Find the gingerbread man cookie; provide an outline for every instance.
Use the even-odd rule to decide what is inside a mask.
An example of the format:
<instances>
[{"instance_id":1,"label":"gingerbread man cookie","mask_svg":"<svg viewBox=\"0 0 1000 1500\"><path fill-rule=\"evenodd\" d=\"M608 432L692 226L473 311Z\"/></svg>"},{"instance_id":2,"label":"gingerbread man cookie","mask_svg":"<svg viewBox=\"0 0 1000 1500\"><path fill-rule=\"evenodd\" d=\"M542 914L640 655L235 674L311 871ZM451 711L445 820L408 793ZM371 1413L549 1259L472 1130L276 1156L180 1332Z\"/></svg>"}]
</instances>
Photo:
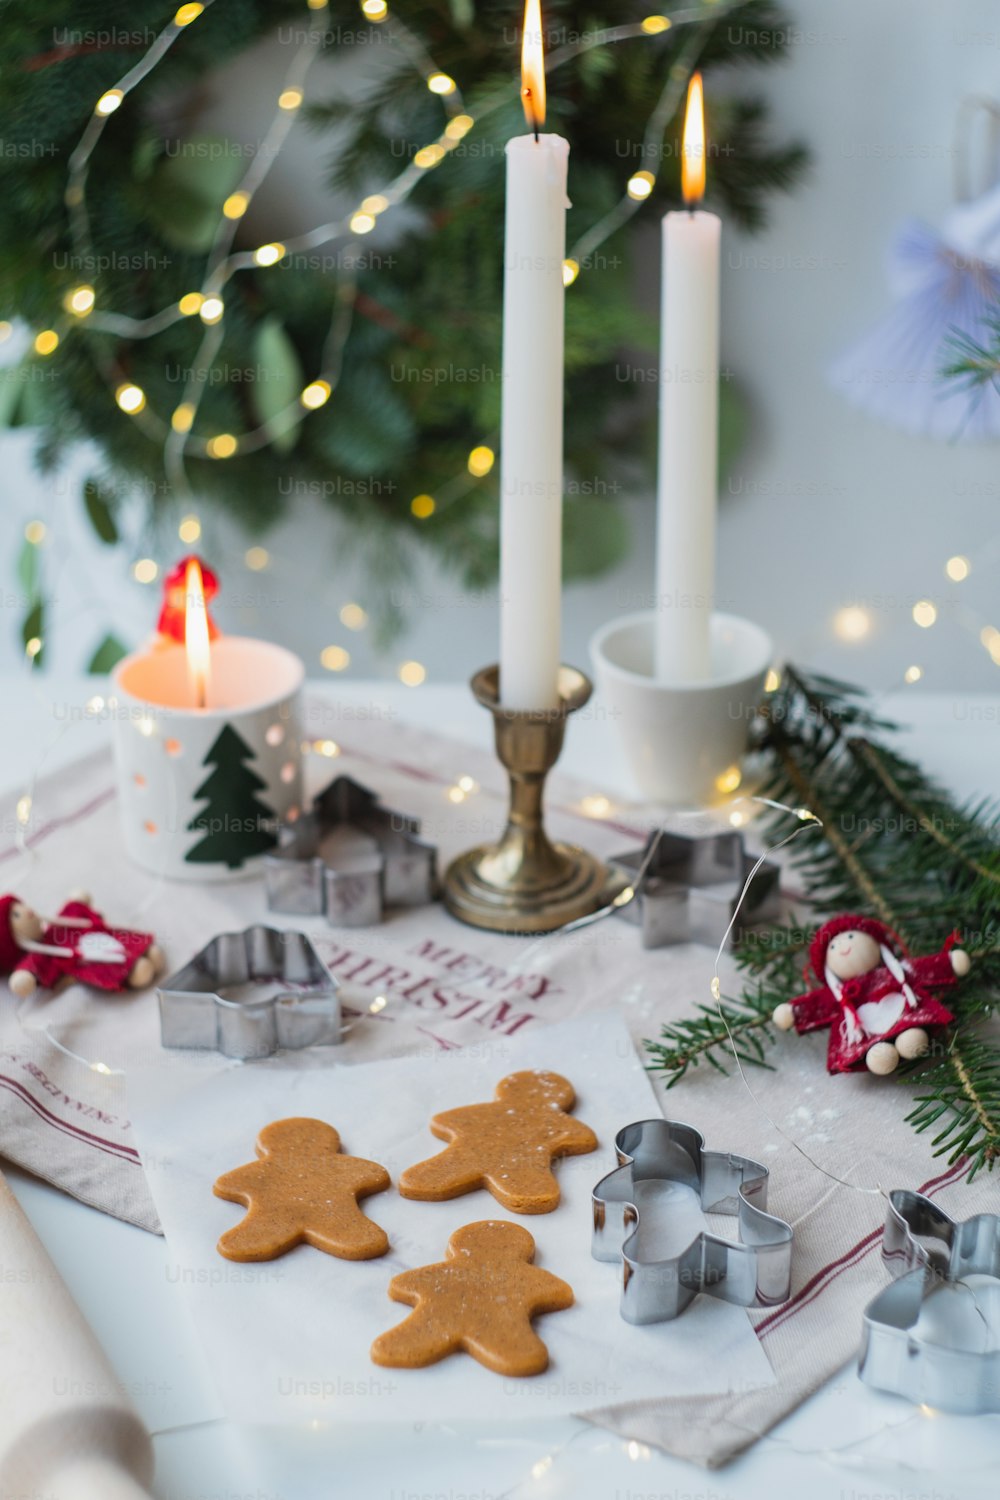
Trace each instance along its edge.
<instances>
[{"instance_id":1,"label":"gingerbread man cookie","mask_svg":"<svg viewBox=\"0 0 1000 1500\"><path fill-rule=\"evenodd\" d=\"M389 1173L379 1164L342 1154L338 1130L322 1121L308 1118L292 1118L268 1124L261 1130L255 1148L259 1159L222 1175L212 1188L217 1197L243 1205L249 1210L240 1223L221 1237L217 1247L222 1256L241 1263L275 1259L303 1242L336 1257L350 1260L373 1259L388 1251L388 1235L361 1211L357 1200L390 1187Z\"/></svg>"},{"instance_id":2,"label":"gingerbread man cookie","mask_svg":"<svg viewBox=\"0 0 1000 1500\"><path fill-rule=\"evenodd\" d=\"M556 1208L561 1198L550 1164L555 1157L591 1153L598 1145L594 1131L568 1114L575 1101L575 1092L568 1080L558 1074L529 1070L508 1075L497 1085L495 1102L453 1109L433 1117L429 1125L434 1135L450 1143L443 1152L404 1171L399 1180L399 1192L404 1198L442 1202L485 1186L506 1209L522 1214L545 1213Z\"/></svg>"},{"instance_id":3,"label":"gingerbread man cookie","mask_svg":"<svg viewBox=\"0 0 1000 1500\"><path fill-rule=\"evenodd\" d=\"M508 1221L485 1221L464 1226L451 1234L444 1262L397 1274L389 1284L389 1297L415 1309L403 1322L375 1339L370 1356L377 1365L404 1368L422 1368L461 1350L469 1353L483 1366L507 1377L539 1375L549 1366L548 1348L530 1324L535 1315L567 1309L574 1303L573 1289L558 1277L532 1264L536 1246L529 1231Z\"/></svg>"}]
</instances>

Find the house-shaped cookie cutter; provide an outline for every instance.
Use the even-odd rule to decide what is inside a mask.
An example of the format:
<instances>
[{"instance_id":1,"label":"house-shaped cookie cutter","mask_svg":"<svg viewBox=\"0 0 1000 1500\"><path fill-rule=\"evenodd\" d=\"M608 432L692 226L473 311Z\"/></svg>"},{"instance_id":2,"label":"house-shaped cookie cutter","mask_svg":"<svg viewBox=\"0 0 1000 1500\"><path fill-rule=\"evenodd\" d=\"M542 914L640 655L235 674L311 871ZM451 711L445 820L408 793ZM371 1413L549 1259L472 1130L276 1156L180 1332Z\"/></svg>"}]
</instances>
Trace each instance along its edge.
<instances>
[{"instance_id":1,"label":"house-shaped cookie cutter","mask_svg":"<svg viewBox=\"0 0 1000 1500\"><path fill-rule=\"evenodd\" d=\"M984 1214L958 1222L922 1194L910 1190L892 1190L883 1237L882 1257L896 1279L865 1308L858 1374L863 1381L873 1387L946 1412L970 1415L1000 1411L1000 1348L996 1347L997 1330L977 1307L975 1286L963 1285L972 1276L1000 1277L1000 1215ZM941 1307L933 1340L923 1338L916 1329L926 1300L943 1292L953 1300ZM963 1340L958 1318L961 1312L969 1313L975 1337Z\"/></svg>"},{"instance_id":2,"label":"house-shaped cookie cutter","mask_svg":"<svg viewBox=\"0 0 1000 1500\"><path fill-rule=\"evenodd\" d=\"M314 799L311 809L292 823L281 824L277 848L265 856L266 900L271 911L302 916L325 915L330 925L342 927L368 926L380 922L385 907L421 905L433 900L437 894L436 849L419 838L420 820L381 807L375 794L347 776L338 777Z\"/></svg>"},{"instance_id":3,"label":"house-shaped cookie cutter","mask_svg":"<svg viewBox=\"0 0 1000 1500\"><path fill-rule=\"evenodd\" d=\"M773 920L780 915L780 870L776 864L765 860L755 872L756 859L747 853L740 832L715 830L702 834L685 835L654 829L643 847L612 858L608 863L635 884L635 898L619 906L619 915L640 927L644 948L656 948L674 943L693 942L717 948L725 941L729 947L747 925ZM729 929L739 905L738 921ZM750 884L740 905L746 881Z\"/></svg>"},{"instance_id":4,"label":"house-shaped cookie cutter","mask_svg":"<svg viewBox=\"0 0 1000 1500\"><path fill-rule=\"evenodd\" d=\"M592 1193L593 1224L592 1253L597 1260L620 1262L624 1271L620 1315L631 1324L646 1324L676 1319L700 1292L743 1307L771 1307L788 1299L794 1231L788 1223L765 1212L769 1171L759 1162L726 1152L706 1151L701 1133L692 1126L660 1118L631 1123L616 1134L615 1145L619 1166L599 1182ZM706 1231L701 1232L678 1254L663 1258L655 1231L644 1231L641 1218L644 1183L680 1183L696 1191L704 1212L736 1215L741 1242L729 1241Z\"/></svg>"},{"instance_id":5,"label":"house-shaped cookie cutter","mask_svg":"<svg viewBox=\"0 0 1000 1500\"><path fill-rule=\"evenodd\" d=\"M267 1057L280 1049L295 1049L341 1042L341 1020L337 984L305 933L256 926L214 937L189 963L158 985L162 1045L166 1047L217 1050L226 1057L245 1061Z\"/></svg>"}]
</instances>

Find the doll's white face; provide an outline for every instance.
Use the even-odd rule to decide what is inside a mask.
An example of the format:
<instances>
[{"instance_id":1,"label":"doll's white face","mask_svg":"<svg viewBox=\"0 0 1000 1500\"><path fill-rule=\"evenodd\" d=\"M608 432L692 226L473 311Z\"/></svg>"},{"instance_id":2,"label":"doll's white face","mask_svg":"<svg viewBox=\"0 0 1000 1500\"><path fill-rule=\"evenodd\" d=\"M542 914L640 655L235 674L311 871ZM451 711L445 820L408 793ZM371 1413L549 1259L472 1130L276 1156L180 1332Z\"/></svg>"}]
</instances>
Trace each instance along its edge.
<instances>
[{"instance_id":1,"label":"doll's white face","mask_svg":"<svg viewBox=\"0 0 1000 1500\"><path fill-rule=\"evenodd\" d=\"M835 936L830 942L827 952L827 965L837 979L846 980L868 973L881 963L881 953L878 943L867 933L854 930L849 930Z\"/></svg>"},{"instance_id":2,"label":"doll's white face","mask_svg":"<svg viewBox=\"0 0 1000 1500\"><path fill-rule=\"evenodd\" d=\"M9 909L9 924L12 937L19 947L28 941L36 941L41 937L43 928L41 920L35 911L22 902L15 902Z\"/></svg>"}]
</instances>

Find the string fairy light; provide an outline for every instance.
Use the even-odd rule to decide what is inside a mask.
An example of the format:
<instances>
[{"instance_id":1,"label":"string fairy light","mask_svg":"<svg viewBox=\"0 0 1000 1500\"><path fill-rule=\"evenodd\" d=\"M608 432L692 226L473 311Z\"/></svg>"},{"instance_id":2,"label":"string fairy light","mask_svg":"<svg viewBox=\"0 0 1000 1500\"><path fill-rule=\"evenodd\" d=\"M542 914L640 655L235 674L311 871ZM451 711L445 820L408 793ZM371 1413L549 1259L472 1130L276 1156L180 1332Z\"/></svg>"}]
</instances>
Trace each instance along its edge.
<instances>
[{"instance_id":1,"label":"string fairy light","mask_svg":"<svg viewBox=\"0 0 1000 1500\"><path fill-rule=\"evenodd\" d=\"M315 33L298 50L277 96L275 116L245 176L220 207L220 221L201 286L142 320L100 309L96 289L85 283L66 292L62 306L78 327L134 340L149 339L183 318L199 315L206 331L181 399L166 421L150 410L142 388L127 380L114 361L100 356L99 365L121 410L164 444L165 469L178 493L193 500L183 460L191 456L223 459L260 450L292 425L326 404L333 392L353 318L356 287L350 277L341 284L318 374L305 384L297 399L266 423L245 433L198 436L193 431L208 374L219 352L225 316L224 287L233 276L247 269L268 269L292 263L292 257L340 239L371 233L382 215L405 202L425 173L438 167L474 126L507 102L501 97L474 116L466 111L457 80L436 65L421 42L382 0L362 0L360 8L366 20L386 27L447 113L441 134L418 150L398 176L339 218L285 241L272 241L247 251L232 252L232 237L293 124L304 99L308 71L321 50ZM181 5L142 58L95 101L91 117L70 159L65 198L76 255L92 258L86 191L91 159L107 124L182 35L214 2ZM676 114L701 50L702 6L588 33L545 56L547 74L591 50L692 25L694 33L669 72L666 83L644 130L639 153L643 160L656 161L668 121ZM652 195L657 174L644 166L628 176L619 203L571 246L564 263L563 283L570 288L586 270L594 251L633 216ZM418 494L411 503L413 518L422 521L461 498L494 466L481 456L493 451L484 444L472 450L464 472L439 487L436 495ZM861 605L843 607L834 617L834 633L849 644L860 644L872 631L871 615ZM967 613L960 621L1000 667L1000 629ZM39 357L51 357L61 346L60 330L46 327L34 336L33 349ZM939 619L939 607L929 598L914 604L911 618L921 628L930 629ZM944 573L953 583L965 582L973 568L968 557L956 553L945 561ZM923 678L923 668L911 664L902 678L909 685ZM716 18L739 9L745 0L712 7ZM328 0L306 0L309 11L328 11Z\"/></svg>"},{"instance_id":2,"label":"string fairy light","mask_svg":"<svg viewBox=\"0 0 1000 1500\"><path fill-rule=\"evenodd\" d=\"M841 1179L818 1162L772 1118L749 1082L722 1004L723 996L720 969L727 946L755 877L764 863L805 832L824 829L822 821L809 807L792 806L759 794L742 796L736 801L761 806L796 819L796 826L775 844L765 847L745 876L729 922L715 955L709 991L728 1039L733 1059L739 1078L755 1106L777 1134L825 1178L858 1193L888 1197L880 1183L869 1188ZM551 936L556 940L611 917L638 898L643 879L652 864L666 827L661 824L653 832L632 883L605 906L564 926ZM698 810L677 816L701 818L705 815ZM534 951L541 945L531 945Z\"/></svg>"},{"instance_id":3,"label":"string fairy light","mask_svg":"<svg viewBox=\"0 0 1000 1500\"><path fill-rule=\"evenodd\" d=\"M312 31L297 51L278 94L274 116L243 178L221 205L219 222L199 289L192 289L176 302L141 320L100 308L95 289L81 287L67 294L71 315L94 331L136 341L151 338L181 319L199 314L206 328L181 399L167 420L150 410L145 399L123 410L162 444L167 477L181 496L193 499L184 464L188 457L216 457L256 452L322 404L334 388L351 324L356 288L347 283L338 296L319 371L296 400L260 426L243 433L202 437L193 432L208 373L219 352L225 315L224 288L232 276L246 269L279 267L292 256L339 239L371 233L380 215L405 202L423 176L440 165L477 122L466 110L457 80L437 65L417 36L389 10L388 0L361 0L360 11L369 22L386 27L434 96L440 99L448 117L439 136L418 149L397 177L344 216L282 243L275 241L248 251L232 251L233 237L257 190L278 154L304 100L308 72L322 49L322 34ZM65 197L75 254L93 258L86 187L93 157L108 121L214 1L182 4L139 61L97 98L90 118L70 159ZM671 28L704 21L704 7L691 7L669 17L655 13L636 23L582 36L546 57L547 73L592 48L662 33ZM671 69L667 85L645 130L644 146L659 139L686 86L700 42ZM639 206L626 189L622 205L586 235L565 263L564 280L568 287L579 277L587 255ZM131 384L103 345L97 355L98 367L121 408L118 392ZM481 474L472 466L441 488L449 504L465 495ZM35 338L36 353L49 354L59 347L59 333L45 329ZM329 11L328 0L306 0L310 12ZM478 114L481 120L507 103L499 97ZM714 7L718 15L737 9L745 0ZM649 172L632 175L650 185L656 180Z\"/></svg>"},{"instance_id":4,"label":"string fairy light","mask_svg":"<svg viewBox=\"0 0 1000 1500\"><path fill-rule=\"evenodd\" d=\"M115 700L95 695L86 701L84 719L66 719L56 731L33 768L27 789L18 797L15 809L15 848L20 858L33 862L39 859L31 834L33 819L36 823L36 791L51 753L79 723L95 719L108 707L115 707ZM89 1057L69 1046L56 1035L48 1024L28 1024L28 1018L44 995L40 989L18 1002L14 1015L15 1022L23 1033L36 1038L41 1037L66 1058L103 1077L126 1077L128 1070L108 1063L102 1059ZM354 995L349 987L344 987L344 999L361 1002L357 1019L342 1026L341 1035L346 1036L367 1018L377 1017L391 1002L384 993ZM302 753L314 753L327 758L338 758L342 749L333 739L302 741ZM140 920L144 911L156 908L164 878L161 874L156 877L140 902L133 920ZM156 734L156 726L152 719L138 721L139 731L150 736ZM157 575L157 565L150 560L144 560L152 579ZM460 783L471 789L479 789L473 778L463 777ZM67 925L83 926L88 924L77 919L65 918Z\"/></svg>"},{"instance_id":5,"label":"string fairy light","mask_svg":"<svg viewBox=\"0 0 1000 1500\"><path fill-rule=\"evenodd\" d=\"M948 609L948 618L978 643L995 665L1000 666L1000 629L961 599L942 603L929 596L917 598L909 608L906 618L920 629L929 631L940 623ZM861 645L874 631L874 622L871 610L861 604L845 604L835 611L831 621L833 634L851 647ZM952 583L964 584L973 574L973 560L964 553L953 553L941 563L943 575ZM976 548L975 571L981 572L1000 563L1000 532ZM895 686L910 687L923 680L927 674L925 666L912 661L903 669ZM770 673L764 689L769 692L777 683L772 684Z\"/></svg>"},{"instance_id":6,"label":"string fairy light","mask_svg":"<svg viewBox=\"0 0 1000 1500\"><path fill-rule=\"evenodd\" d=\"M747 794L735 801L767 808L795 819L795 825L790 832L759 855L744 880L729 925L716 953L709 990L727 1034L740 1081L759 1111L778 1135L827 1180L868 1196L887 1196L882 1184L868 1187L838 1177L818 1162L772 1118L749 1083L722 1005L721 963L728 941L755 876L763 863L804 833L823 829L823 821L809 808L802 805L790 805L759 794ZM513 973L521 973L544 966L547 959L560 952L566 937L612 917L638 897L642 881L656 856L660 839L667 830L664 824L653 829L641 862L630 885L605 906L529 943L520 953L513 966ZM469 792L480 790L472 778L459 778L455 784L445 789L446 800L459 804ZM612 809L609 800L595 795L581 803L580 811L583 816L606 816ZM678 819L705 817L701 809L677 814ZM476 994L477 981L470 984L470 994ZM632 1457L637 1459L647 1455L638 1450ZM722 806L736 807L731 800Z\"/></svg>"},{"instance_id":7,"label":"string fairy light","mask_svg":"<svg viewBox=\"0 0 1000 1500\"><path fill-rule=\"evenodd\" d=\"M755 1106L774 1131L820 1174L837 1185L867 1196L878 1196L888 1200L888 1193L880 1183L867 1187L840 1177L823 1166L792 1136L777 1123L750 1084L723 1006L720 967L726 945L739 917L739 913L756 874L767 859L784 848L806 830L824 829L823 821L807 807L793 807L762 796L753 796L747 800L765 805L776 811L794 816L798 821L798 826L776 844L766 849L757 859L746 876L730 921L717 950L709 988L721 1023L725 1030L738 1076Z\"/></svg>"},{"instance_id":8,"label":"string fairy light","mask_svg":"<svg viewBox=\"0 0 1000 1500\"><path fill-rule=\"evenodd\" d=\"M98 722L106 708L114 710L117 706L115 698L94 694L85 701L83 715L67 715L35 757L26 788L18 797L15 807L15 829L14 846L18 859L29 866L37 864L42 857L36 845L47 821L37 815L38 790L48 772L50 758L71 734L77 733L82 724ZM125 1077L125 1069L86 1056L69 1047L55 1035L48 1024L28 1025L27 1020L35 1005L41 1002L43 1014L47 1013L43 990L39 988L18 1002L13 1017L21 1031L36 1038L42 1037L64 1056L101 1076ZM164 876L158 873L149 884L123 925L137 924L145 927L144 912L157 909L161 896ZM66 925L87 926L88 922L72 918L62 918ZM40 703L44 700L44 689L36 685L35 692ZM153 579L157 572L157 564L146 559ZM152 723L144 730L140 720L140 732L153 733Z\"/></svg>"},{"instance_id":9,"label":"string fairy light","mask_svg":"<svg viewBox=\"0 0 1000 1500\"><path fill-rule=\"evenodd\" d=\"M715 955L710 990L729 1040L738 1076L754 1104L775 1132L795 1150L812 1168L829 1181L861 1195L887 1197L886 1189L879 1183L869 1187L839 1177L820 1164L774 1120L750 1085L723 1008L720 966L727 942L754 878L765 861L807 830L823 830L823 822L806 806L791 806L757 793L740 799L796 818L796 827L777 843L764 849L746 876L729 925ZM512 967L516 973L538 964L540 953L559 953L565 936L612 915L636 896L638 887L655 854L664 826L658 827L632 884L607 906L527 945ZM25 1003L18 1007L15 1019L24 1031L41 1032L62 1054L101 1075L124 1076L128 1070L110 1066L102 1060L89 1059L66 1046L46 1028L27 1027L24 1022ZM17 844L21 853L30 853L26 832L33 812L33 794L40 768L36 768L29 791L19 799ZM359 1004L357 1020L344 1027L345 1034L367 1018L375 1018L393 1002L387 994L349 996ZM339 745L332 740L307 740L302 743L303 752L334 759L342 753ZM445 793L455 803L481 790L474 778L464 774ZM624 1449L632 1462L649 1460L652 1452L645 1444L629 1441ZM540 1480L551 1466L555 1455L547 1455L534 1466L533 1476ZM423 667L412 661L402 665L418 669L413 681L423 681ZM323 654L339 652L344 648L328 647ZM678 816L703 817L700 811ZM473 980L469 993L475 993L477 985ZM67 731L64 725L58 737Z\"/></svg>"},{"instance_id":10,"label":"string fairy light","mask_svg":"<svg viewBox=\"0 0 1000 1500\"><path fill-rule=\"evenodd\" d=\"M469 473L476 477L483 477L492 470L495 460L495 451L487 445L479 445L470 452L467 462Z\"/></svg>"},{"instance_id":11,"label":"string fairy light","mask_svg":"<svg viewBox=\"0 0 1000 1500\"><path fill-rule=\"evenodd\" d=\"M362 606L354 602L346 602L339 611L339 618L345 627L355 632L363 630L368 622L368 614Z\"/></svg>"},{"instance_id":12,"label":"string fairy light","mask_svg":"<svg viewBox=\"0 0 1000 1500\"><path fill-rule=\"evenodd\" d=\"M63 304L66 311L78 317L85 317L93 310L95 299L94 288L88 284L84 284L73 289L64 297Z\"/></svg>"}]
</instances>

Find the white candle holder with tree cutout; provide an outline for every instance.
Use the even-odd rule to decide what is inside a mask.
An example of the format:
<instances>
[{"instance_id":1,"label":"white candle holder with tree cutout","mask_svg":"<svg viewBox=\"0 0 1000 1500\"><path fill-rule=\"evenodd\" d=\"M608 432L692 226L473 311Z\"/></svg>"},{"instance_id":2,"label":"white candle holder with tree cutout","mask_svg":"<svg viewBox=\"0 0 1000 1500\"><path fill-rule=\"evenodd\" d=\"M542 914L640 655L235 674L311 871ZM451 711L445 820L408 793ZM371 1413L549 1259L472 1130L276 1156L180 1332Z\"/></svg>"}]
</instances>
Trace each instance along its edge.
<instances>
[{"instance_id":1,"label":"white candle holder with tree cutout","mask_svg":"<svg viewBox=\"0 0 1000 1500\"><path fill-rule=\"evenodd\" d=\"M298 656L274 644L250 638L223 635L211 645L211 685L208 707L195 707L184 646L158 644L123 659L113 671L116 767L122 828L127 853L137 865L166 879L218 881L259 873L266 853L275 846L277 821L296 817L302 802L301 739L301 688L305 669Z\"/></svg>"}]
</instances>

